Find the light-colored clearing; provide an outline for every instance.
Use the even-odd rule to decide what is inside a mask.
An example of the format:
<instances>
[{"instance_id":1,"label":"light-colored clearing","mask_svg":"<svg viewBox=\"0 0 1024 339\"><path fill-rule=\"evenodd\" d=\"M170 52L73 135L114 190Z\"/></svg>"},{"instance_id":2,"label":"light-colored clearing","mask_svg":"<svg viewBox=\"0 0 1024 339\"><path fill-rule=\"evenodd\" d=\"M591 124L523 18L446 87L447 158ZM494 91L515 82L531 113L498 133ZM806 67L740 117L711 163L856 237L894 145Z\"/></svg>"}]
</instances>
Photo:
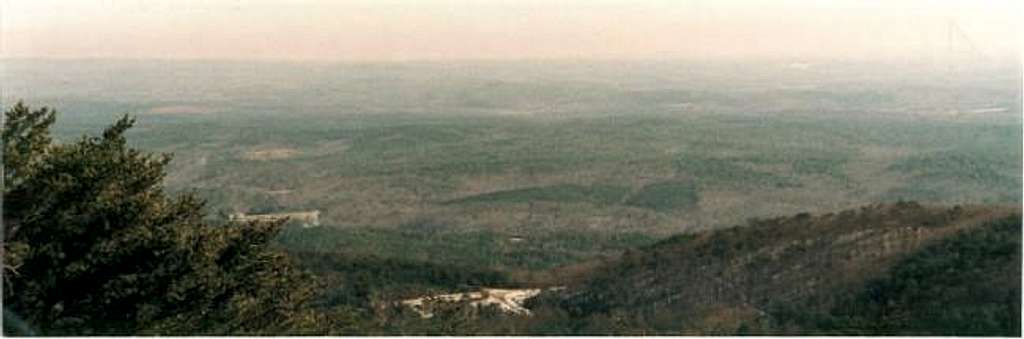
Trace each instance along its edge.
<instances>
[{"instance_id":1,"label":"light-colored clearing","mask_svg":"<svg viewBox=\"0 0 1024 339\"><path fill-rule=\"evenodd\" d=\"M435 315L429 310L429 305L445 303L464 303L470 307L477 308L488 306L494 306L503 312L514 315L531 316L531 311L523 306L526 300L542 293L545 289L510 289L482 288L481 290L472 292L456 293L428 296L400 301L401 305L408 307L424 318L431 318ZM564 287L554 287L546 290L557 290L564 289Z\"/></svg>"},{"instance_id":2,"label":"light-colored clearing","mask_svg":"<svg viewBox=\"0 0 1024 339\"><path fill-rule=\"evenodd\" d=\"M294 157L301 153L299 150L291 148L280 147L276 148L266 148L248 151L243 154L242 157L247 160L265 161L286 159Z\"/></svg>"}]
</instances>

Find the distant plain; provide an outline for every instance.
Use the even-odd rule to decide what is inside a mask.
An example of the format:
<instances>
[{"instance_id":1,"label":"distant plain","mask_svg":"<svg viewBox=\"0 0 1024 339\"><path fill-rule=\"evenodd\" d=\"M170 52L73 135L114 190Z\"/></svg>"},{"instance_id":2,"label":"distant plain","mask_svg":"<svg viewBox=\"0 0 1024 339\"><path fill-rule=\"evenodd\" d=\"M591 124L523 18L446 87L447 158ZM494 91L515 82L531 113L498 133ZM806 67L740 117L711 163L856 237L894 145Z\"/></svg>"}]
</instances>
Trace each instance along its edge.
<instances>
[{"instance_id":1,"label":"distant plain","mask_svg":"<svg viewBox=\"0 0 1024 339\"><path fill-rule=\"evenodd\" d=\"M4 104L19 100L59 108L58 137L66 141L98 130L125 112L139 118L130 140L143 149L174 154L166 184L170 191L195 191L207 199L212 218L226 218L227 214L320 210L322 228L288 228L281 237L281 246L304 251L348 253L527 272L581 262L656 241L669 235L730 226L752 219L807 213L825 213L874 203L907 200L944 205L968 204L1017 205L1021 204L1021 98L1018 66L996 67L843 63L539 62L390 63L386 64L109 60L7 60L2 75Z\"/></svg>"}]
</instances>

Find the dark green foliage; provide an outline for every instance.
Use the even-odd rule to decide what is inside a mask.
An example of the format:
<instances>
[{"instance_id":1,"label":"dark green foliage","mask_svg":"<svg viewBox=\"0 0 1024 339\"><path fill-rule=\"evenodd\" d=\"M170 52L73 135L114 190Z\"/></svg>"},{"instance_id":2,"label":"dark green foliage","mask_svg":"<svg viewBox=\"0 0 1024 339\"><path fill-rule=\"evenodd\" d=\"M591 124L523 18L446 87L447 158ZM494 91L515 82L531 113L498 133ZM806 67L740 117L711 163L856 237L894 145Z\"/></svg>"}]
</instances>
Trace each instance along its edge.
<instances>
[{"instance_id":1,"label":"dark green foliage","mask_svg":"<svg viewBox=\"0 0 1024 339\"><path fill-rule=\"evenodd\" d=\"M909 157L902 159L888 168L891 170L905 172L915 175L915 180L926 182L936 182L942 180L952 180L964 183L975 183L987 186L997 186L1011 181L1012 174L1000 172L1000 168L1006 168L1005 164L999 164L997 159L987 157L983 154L970 153L967 151L957 152L948 151Z\"/></svg>"},{"instance_id":2,"label":"dark green foliage","mask_svg":"<svg viewBox=\"0 0 1024 339\"><path fill-rule=\"evenodd\" d=\"M568 184L527 188L494 192L461 198L445 202L445 204L554 202L559 203L589 203L597 205L613 205L620 204L629 206L649 209L662 212L695 207L699 199L697 188L694 184L686 182L659 182L645 186L635 193L629 194L627 187L604 185L585 186Z\"/></svg>"},{"instance_id":3,"label":"dark green foliage","mask_svg":"<svg viewBox=\"0 0 1024 339\"><path fill-rule=\"evenodd\" d=\"M675 164L678 171L705 185L725 185L737 187L782 187L791 187L796 185L793 181L784 176L755 170L750 168L740 159L734 159L687 155L683 155L676 159Z\"/></svg>"},{"instance_id":4,"label":"dark green foliage","mask_svg":"<svg viewBox=\"0 0 1024 339\"><path fill-rule=\"evenodd\" d=\"M639 191L630 196L625 202L626 205L637 207L646 208L661 212L664 212L695 207L699 200L698 190L696 186L691 183L683 182L660 182L645 186Z\"/></svg>"},{"instance_id":5,"label":"dark green foliage","mask_svg":"<svg viewBox=\"0 0 1024 339\"><path fill-rule=\"evenodd\" d=\"M450 204L479 203L490 202L523 203L538 201L571 203L576 202L584 202L602 205L614 204L619 202L628 191L625 187L604 185L584 186L568 184L527 188L494 192L456 199L445 203Z\"/></svg>"},{"instance_id":6,"label":"dark green foliage","mask_svg":"<svg viewBox=\"0 0 1024 339\"><path fill-rule=\"evenodd\" d=\"M829 176L839 180L848 180L843 168L846 164L847 159L839 157L806 157L793 160L792 165L793 173L798 175L811 174L817 174Z\"/></svg>"},{"instance_id":7,"label":"dark green foliage","mask_svg":"<svg viewBox=\"0 0 1024 339\"><path fill-rule=\"evenodd\" d=\"M651 236L639 233L606 234L587 232L554 232L530 236L519 242L510 241L510 235L487 231L469 232L456 232L408 227L401 229L348 228L321 227L317 228L293 228L284 230L278 238L279 244L291 251L304 251L349 254L359 256L367 255L411 261L431 262L464 267L487 267L493 269L522 269L541 270L572 263L594 256L618 252L627 248L649 244L655 239Z\"/></svg>"},{"instance_id":8,"label":"dark green foliage","mask_svg":"<svg viewBox=\"0 0 1024 339\"><path fill-rule=\"evenodd\" d=\"M294 269L285 255L268 247L281 225L272 223L225 226L208 225L203 222L203 202L188 193L171 199L165 195L161 183L169 157L150 155L128 147L124 134L135 122L126 116L105 130L100 137L84 137L71 144L50 144L48 129L55 119L48 109L32 111L20 103L6 112L4 131L4 163L13 166L5 174L3 221L4 231L4 313L21 319L34 333L50 335L207 334L317 333L318 315L302 307L314 295L310 277ZM4 326L9 334L18 328Z\"/></svg>"},{"instance_id":9,"label":"dark green foliage","mask_svg":"<svg viewBox=\"0 0 1024 339\"><path fill-rule=\"evenodd\" d=\"M678 234L665 239L658 242L652 245L652 247L660 246L664 246L670 244L682 244L693 240L697 238L697 235L693 234Z\"/></svg>"},{"instance_id":10,"label":"dark green foliage","mask_svg":"<svg viewBox=\"0 0 1024 339\"><path fill-rule=\"evenodd\" d=\"M34 111L20 101L4 113L4 129L2 135L3 140L4 192L8 191L10 187L17 187L21 181L29 177L43 154L47 151L51 141L50 128L56 120L56 111L45 107Z\"/></svg>"}]
</instances>

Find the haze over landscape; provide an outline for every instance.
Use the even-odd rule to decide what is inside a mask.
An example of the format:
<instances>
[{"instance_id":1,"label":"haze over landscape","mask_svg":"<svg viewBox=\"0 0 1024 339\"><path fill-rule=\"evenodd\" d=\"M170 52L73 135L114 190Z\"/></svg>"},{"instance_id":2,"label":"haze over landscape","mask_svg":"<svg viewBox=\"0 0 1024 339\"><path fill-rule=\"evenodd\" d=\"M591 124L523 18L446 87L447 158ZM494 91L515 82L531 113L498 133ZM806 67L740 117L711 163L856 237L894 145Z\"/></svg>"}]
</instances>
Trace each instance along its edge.
<instances>
[{"instance_id":1,"label":"haze over landscape","mask_svg":"<svg viewBox=\"0 0 1024 339\"><path fill-rule=\"evenodd\" d=\"M39 335L892 335L1020 336L1022 102L1019 1L558 1L268 1L7 1L0 6L0 100L4 107L4 334Z\"/></svg>"},{"instance_id":2,"label":"haze over landscape","mask_svg":"<svg viewBox=\"0 0 1024 339\"><path fill-rule=\"evenodd\" d=\"M948 51L948 23L958 24L981 52L995 58L1014 58L1018 52L1021 5L1018 1L1004 0L974 2L945 0L861 1L856 0L822 1L791 0L671 1L459 1L455 0L395 1L346 0L256 1L215 0L211 1L112 1L90 2L48 0L36 1L4 1L3 48L5 57L335 60L368 61L490 59L717 59L786 58L801 59L926 61Z\"/></svg>"}]
</instances>

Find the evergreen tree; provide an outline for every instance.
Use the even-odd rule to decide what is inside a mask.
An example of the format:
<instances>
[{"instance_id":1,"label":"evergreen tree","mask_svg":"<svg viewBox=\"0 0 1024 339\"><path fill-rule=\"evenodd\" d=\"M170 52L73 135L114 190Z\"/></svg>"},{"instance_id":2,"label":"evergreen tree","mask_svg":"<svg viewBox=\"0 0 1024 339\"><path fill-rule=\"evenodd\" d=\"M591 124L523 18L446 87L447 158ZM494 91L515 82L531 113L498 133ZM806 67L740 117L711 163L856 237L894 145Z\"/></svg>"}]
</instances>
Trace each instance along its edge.
<instances>
[{"instance_id":1,"label":"evergreen tree","mask_svg":"<svg viewBox=\"0 0 1024 339\"><path fill-rule=\"evenodd\" d=\"M56 335L195 334L291 334L324 333L325 316L304 306L314 295L313 279L293 267L286 256L269 245L282 226L278 223L212 225L203 220L203 202L191 193L169 198L161 185L170 156L149 154L127 146L125 135L135 120L125 115L97 137L89 135L69 144L54 144L49 134L57 113L47 108L32 110L20 102L5 112L3 132L4 152L3 222L4 232L3 298L5 333Z\"/></svg>"}]
</instances>

